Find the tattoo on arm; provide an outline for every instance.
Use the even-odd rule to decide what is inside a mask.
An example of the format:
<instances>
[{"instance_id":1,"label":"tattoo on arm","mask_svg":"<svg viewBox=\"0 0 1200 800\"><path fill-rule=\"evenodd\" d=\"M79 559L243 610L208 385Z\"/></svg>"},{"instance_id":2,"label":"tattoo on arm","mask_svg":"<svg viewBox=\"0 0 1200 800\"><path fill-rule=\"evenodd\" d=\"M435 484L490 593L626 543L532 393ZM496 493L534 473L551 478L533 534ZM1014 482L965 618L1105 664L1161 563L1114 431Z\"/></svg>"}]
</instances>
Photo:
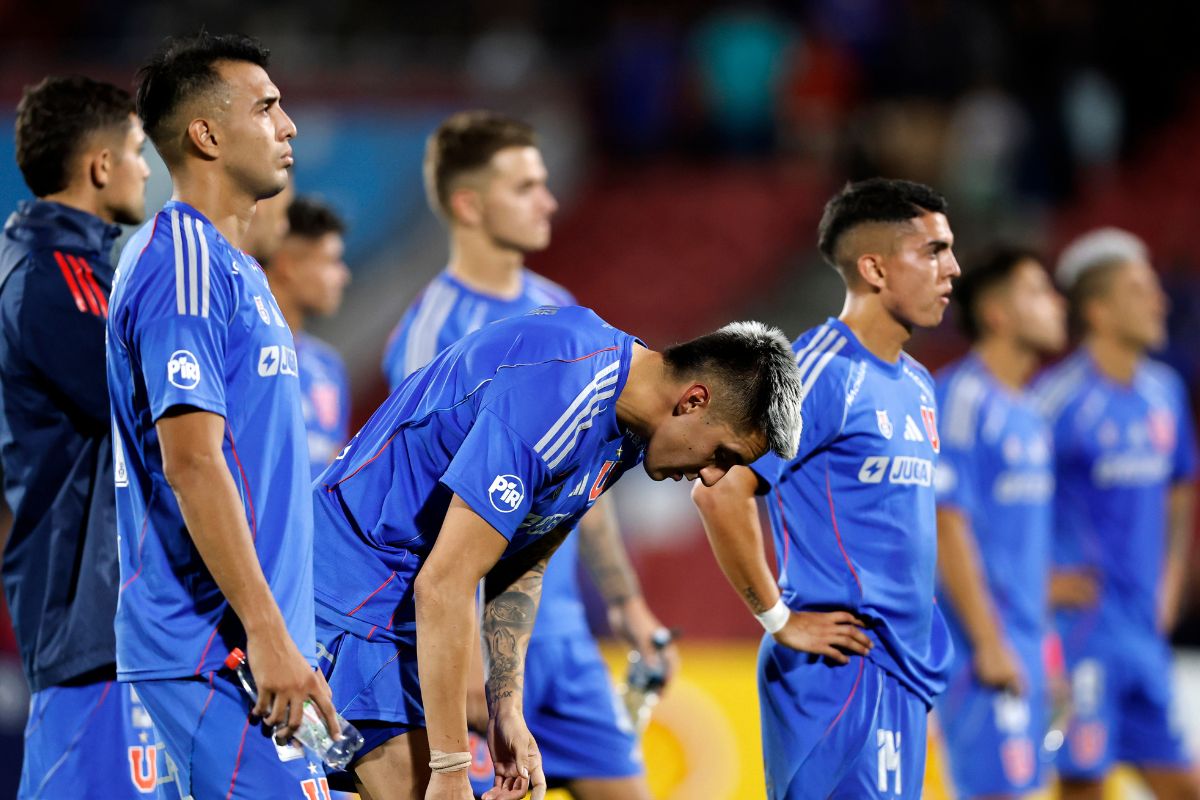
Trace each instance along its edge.
<instances>
[{"instance_id":1,"label":"tattoo on arm","mask_svg":"<svg viewBox=\"0 0 1200 800\"><path fill-rule=\"evenodd\" d=\"M493 706L499 700L523 692L524 660L540 597L546 561L540 561L503 592L486 603L482 623L482 635L485 652L487 673L486 688L489 706Z\"/></svg>"},{"instance_id":2,"label":"tattoo on arm","mask_svg":"<svg viewBox=\"0 0 1200 800\"><path fill-rule=\"evenodd\" d=\"M580 555L606 603L610 606L618 605L641 594L639 582L630 562L611 510L606 508L592 511L581 521L578 531Z\"/></svg>"},{"instance_id":3,"label":"tattoo on arm","mask_svg":"<svg viewBox=\"0 0 1200 800\"><path fill-rule=\"evenodd\" d=\"M767 608L752 586L746 586L742 591L743 597L755 614L761 614L767 611Z\"/></svg>"}]
</instances>

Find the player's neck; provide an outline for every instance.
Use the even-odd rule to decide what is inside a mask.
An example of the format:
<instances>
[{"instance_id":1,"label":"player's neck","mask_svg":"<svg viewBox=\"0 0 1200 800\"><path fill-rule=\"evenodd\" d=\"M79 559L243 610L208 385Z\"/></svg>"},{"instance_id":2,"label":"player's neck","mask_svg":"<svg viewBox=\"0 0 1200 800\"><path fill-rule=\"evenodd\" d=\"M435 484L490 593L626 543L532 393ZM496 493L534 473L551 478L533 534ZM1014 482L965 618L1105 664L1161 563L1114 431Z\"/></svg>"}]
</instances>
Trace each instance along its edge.
<instances>
[{"instance_id":1,"label":"player's neck","mask_svg":"<svg viewBox=\"0 0 1200 800\"><path fill-rule=\"evenodd\" d=\"M1003 385L1018 392L1026 385L1038 365L1038 355L1010 339L992 336L983 340L975 346L974 351L989 373Z\"/></svg>"},{"instance_id":2,"label":"player's neck","mask_svg":"<svg viewBox=\"0 0 1200 800\"><path fill-rule=\"evenodd\" d=\"M648 441L655 428L655 421L671 411L677 398L672 392L662 354L636 344L632 348L630 371L624 386L617 398L616 411L618 422L622 428Z\"/></svg>"},{"instance_id":3,"label":"player's neck","mask_svg":"<svg viewBox=\"0 0 1200 800\"><path fill-rule=\"evenodd\" d=\"M898 361L904 345L911 336L911 330L901 323L881 305L873 295L865 295L848 291L843 309L838 318L850 329L863 347L883 361L894 364Z\"/></svg>"},{"instance_id":4,"label":"player's neck","mask_svg":"<svg viewBox=\"0 0 1200 800\"><path fill-rule=\"evenodd\" d=\"M1087 350L1098 370L1104 375L1119 384L1131 384L1137 368L1144 357L1144 352L1141 348L1133 347L1113 337L1092 335L1085 339L1082 346Z\"/></svg>"},{"instance_id":5,"label":"player's neck","mask_svg":"<svg viewBox=\"0 0 1200 800\"><path fill-rule=\"evenodd\" d=\"M77 186L72 186L62 191L39 198L44 201L53 202L80 211L90 214L109 224L113 224L114 220L111 214L100 201L98 195L94 190L82 189Z\"/></svg>"},{"instance_id":6,"label":"player's neck","mask_svg":"<svg viewBox=\"0 0 1200 800\"><path fill-rule=\"evenodd\" d=\"M253 216L257 201L253 196L230 184L223 174L214 171L182 169L172 174L174 188L172 199L188 204L206 217L211 223L234 247L241 248L243 238Z\"/></svg>"},{"instance_id":7,"label":"player's neck","mask_svg":"<svg viewBox=\"0 0 1200 800\"><path fill-rule=\"evenodd\" d=\"M522 274L524 254L510 248L498 247L491 239L470 232L452 236L448 273L471 289L480 293L504 299L512 299L519 296L523 287Z\"/></svg>"},{"instance_id":8,"label":"player's neck","mask_svg":"<svg viewBox=\"0 0 1200 800\"><path fill-rule=\"evenodd\" d=\"M304 331L306 321L306 315L300 306L289 297L286 292L277 292L273 285L272 290L279 308L293 335L297 335Z\"/></svg>"}]
</instances>

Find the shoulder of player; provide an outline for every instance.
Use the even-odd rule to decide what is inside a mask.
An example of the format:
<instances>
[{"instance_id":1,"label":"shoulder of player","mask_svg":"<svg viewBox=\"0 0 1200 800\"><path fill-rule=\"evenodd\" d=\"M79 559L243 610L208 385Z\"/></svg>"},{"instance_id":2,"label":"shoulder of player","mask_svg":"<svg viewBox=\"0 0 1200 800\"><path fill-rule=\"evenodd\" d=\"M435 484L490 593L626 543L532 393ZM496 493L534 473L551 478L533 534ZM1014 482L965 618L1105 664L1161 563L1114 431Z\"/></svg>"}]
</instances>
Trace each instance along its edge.
<instances>
[{"instance_id":1,"label":"shoulder of player","mask_svg":"<svg viewBox=\"0 0 1200 800\"><path fill-rule=\"evenodd\" d=\"M304 334L303 339L296 343L316 357L328 364L335 365L340 369L344 369L344 364L340 351L328 342L310 334Z\"/></svg>"},{"instance_id":2,"label":"shoulder of player","mask_svg":"<svg viewBox=\"0 0 1200 800\"><path fill-rule=\"evenodd\" d=\"M24 252L5 272L6 277L0 292L0 304L10 312L15 312L24 317L28 315L56 315L60 312L68 312L73 316L79 313L104 318L107 308L107 293L96 278L94 267L97 263L96 254L81 252L73 248L39 247Z\"/></svg>"},{"instance_id":3,"label":"shoulder of player","mask_svg":"<svg viewBox=\"0 0 1200 800\"><path fill-rule=\"evenodd\" d=\"M935 381L931 372L918 360L903 350L900 355L901 370L920 386L926 392L931 395L936 395Z\"/></svg>"},{"instance_id":4,"label":"shoulder of player","mask_svg":"<svg viewBox=\"0 0 1200 800\"><path fill-rule=\"evenodd\" d=\"M1045 370L1032 382L1029 392L1029 396L1035 407L1049 422L1053 423L1062 416L1063 412L1083 396L1090 383L1088 379L1091 374L1090 362L1085 353L1077 352L1059 363Z\"/></svg>"},{"instance_id":5,"label":"shoulder of player","mask_svg":"<svg viewBox=\"0 0 1200 800\"><path fill-rule=\"evenodd\" d=\"M204 219L182 207L165 207L134 234L126 244L119 262L117 283L123 298L135 293L160 291L173 297L179 313L201 315L211 301L214 287L229 289L233 275L243 267L256 268L256 261L237 250Z\"/></svg>"},{"instance_id":6,"label":"shoulder of player","mask_svg":"<svg viewBox=\"0 0 1200 800\"><path fill-rule=\"evenodd\" d=\"M941 434L949 445L968 446L974 443L983 411L993 394L989 389L988 380L967 362L959 360L938 373L936 385L941 422Z\"/></svg>"},{"instance_id":7,"label":"shoulder of player","mask_svg":"<svg viewBox=\"0 0 1200 800\"><path fill-rule=\"evenodd\" d=\"M1165 362L1147 358L1140 366L1137 377L1138 382L1151 392L1173 398L1187 397L1187 391L1185 382L1177 370Z\"/></svg>"},{"instance_id":8,"label":"shoulder of player","mask_svg":"<svg viewBox=\"0 0 1200 800\"><path fill-rule=\"evenodd\" d=\"M531 287L548 297L554 305L567 306L577 304L576 300L569 290L563 286L531 270L526 269L526 275Z\"/></svg>"}]
</instances>

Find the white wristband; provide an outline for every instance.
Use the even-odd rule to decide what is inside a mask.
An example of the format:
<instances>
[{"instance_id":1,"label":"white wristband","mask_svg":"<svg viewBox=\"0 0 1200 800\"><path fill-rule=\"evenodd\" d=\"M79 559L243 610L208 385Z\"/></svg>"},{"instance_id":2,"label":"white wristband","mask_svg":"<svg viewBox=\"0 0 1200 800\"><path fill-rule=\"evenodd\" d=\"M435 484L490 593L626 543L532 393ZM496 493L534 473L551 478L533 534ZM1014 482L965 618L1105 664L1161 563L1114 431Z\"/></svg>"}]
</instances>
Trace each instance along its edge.
<instances>
[{"instance_id":1,"label":"white wristband","mask_svg":"<svg viewBox=\"0 0 1200 800\"><path fill-rule=\"evenodd\" d=\"M781 597L774 606L761 614L754 615L768 634L775 634L785 626L790 617L791 612Z\"/></svg>"}]
</instances>

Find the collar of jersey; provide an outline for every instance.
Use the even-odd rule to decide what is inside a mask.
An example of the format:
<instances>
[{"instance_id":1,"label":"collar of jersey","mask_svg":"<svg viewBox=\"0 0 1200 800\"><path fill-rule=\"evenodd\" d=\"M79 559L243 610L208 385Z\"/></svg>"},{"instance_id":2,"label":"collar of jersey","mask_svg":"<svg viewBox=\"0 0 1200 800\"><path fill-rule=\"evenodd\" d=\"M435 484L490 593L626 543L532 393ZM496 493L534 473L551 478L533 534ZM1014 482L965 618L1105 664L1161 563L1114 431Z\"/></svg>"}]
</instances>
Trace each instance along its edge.
<instances>
[{"instance_id":1,"label":"collar of jersey","mask_svg":"<svg viewBox=\"0 0 1200 800\"><path fill-rule=\"evenodd\" d=\"M830 317L826 322L844 335L848 343L857 350L862 357L872 362L880 369L892 377L897 377L902 374L904 353L902 352L899 359L895 362L888 362L880 358L864 346L850 328L838 318Z\"/></svg>"},{"instance_id":2,"label":"collar of jersey","mask_svg":"<svg viewBox=\"0 0 1200 800\"><path fill-rule=\"evenodd\" d=\"M113 244L122 231L119 226L107 223L93 214L57 202L38 199L30 201L22 201L4 228L23 225L32 237L54 239L49 243L58 248L75 248L100 254L104 262L108 264Z\"/></svg>"}]
</instances>

